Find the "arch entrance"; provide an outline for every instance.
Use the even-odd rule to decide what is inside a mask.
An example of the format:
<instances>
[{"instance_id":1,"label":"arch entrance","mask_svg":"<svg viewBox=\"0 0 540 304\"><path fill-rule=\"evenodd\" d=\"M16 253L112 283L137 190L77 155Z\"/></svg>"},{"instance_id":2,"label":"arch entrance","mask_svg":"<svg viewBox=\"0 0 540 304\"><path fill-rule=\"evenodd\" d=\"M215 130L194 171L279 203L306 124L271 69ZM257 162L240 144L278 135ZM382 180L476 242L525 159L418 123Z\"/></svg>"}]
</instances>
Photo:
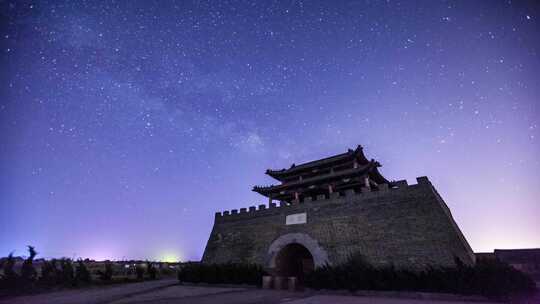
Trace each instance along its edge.
<instances>
[{"instance_id":1,"label":"arch entrance","mask_svg":"<svg viewBox=\"0 0 540 304\"><path fill-rule=\"evenodd\" d=\"M306 275L313 271L315 267L314 258L308 249L302 245L297 243L292 243L283 247L277 254L275 260L275 274L279 276L288 277L297 277L299 282L303 282Z\"/></svg>"},{"instance_id":2,"label":"arch entrance","mask_svg":"<svg viewBox=\"0 0 540 304\"><path fill-rule=\"evenodd\" d=\"M321 247L317 241L305 233L289 233L276 238L269 247L265 263L268 271L275 278L285 278L296 277L301 286L306 276L317 267L321 267L329 263L328 256L325 250Z\"/></svg>"}]
</instances>

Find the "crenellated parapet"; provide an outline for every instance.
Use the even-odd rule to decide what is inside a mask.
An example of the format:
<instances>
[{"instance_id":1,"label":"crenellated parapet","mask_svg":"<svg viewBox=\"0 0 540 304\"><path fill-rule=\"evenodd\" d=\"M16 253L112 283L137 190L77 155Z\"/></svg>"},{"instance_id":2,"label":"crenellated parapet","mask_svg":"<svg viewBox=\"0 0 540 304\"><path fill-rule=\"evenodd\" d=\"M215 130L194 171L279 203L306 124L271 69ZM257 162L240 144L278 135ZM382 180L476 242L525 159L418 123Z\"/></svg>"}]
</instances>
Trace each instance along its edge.
<instances>
[{"instance_id":1,"label":"crenellated parapet","mask_svg":"<svg viewBox=\"0 0 540 304\"><path fill-rule=\"evenodd\" d=\"M314 197L307 197L298 200L294 200L290 203L280 201L276 203L272 202L267 205L263 204L256 206L250 206L247 208L234 209L215 213L215 221L223 221L244 219L270 215L290 211L286 208L306 208L315 207L318 205L346 203L360 203L363 201L382 196L400 195L409 191L413 191L419 187L423 186L427 186L431 187L431 183L426 176L416 177L417 183L409 185L406 180L400 180L392 182L389 184L380 184L375 188L362 187L359 192L352 189L348 189L343 192L334 192L325 195L321 194Z\"/></svg>"}]
</instances>

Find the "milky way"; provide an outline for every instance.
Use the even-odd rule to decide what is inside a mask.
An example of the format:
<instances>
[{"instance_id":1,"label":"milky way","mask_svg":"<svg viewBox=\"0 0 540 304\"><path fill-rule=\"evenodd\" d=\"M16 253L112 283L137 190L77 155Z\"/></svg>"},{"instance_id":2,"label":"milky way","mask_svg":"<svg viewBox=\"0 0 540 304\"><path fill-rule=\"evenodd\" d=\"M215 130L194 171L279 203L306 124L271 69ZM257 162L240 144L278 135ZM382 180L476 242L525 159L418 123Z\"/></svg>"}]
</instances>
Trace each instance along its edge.
<instances>
[{"instance_id":1,"label":"milky way","mask_svg":"<svg viewBox=\"0 0 540 304\"><path fill-rule=\"evenodd\" d=\"M387 179L413 179L426 174L438 188L475 251L540 246L540 159L540 74L540 8L534 1L421 1L357 1L351 2L263 1L243 2L89 1L1 1L0 76L0 257L14 251L24 255L24 245L33 244L43 256L107 258L200 259L212 225L214 212L264 203L265 199L250 191L253 185L273 183L264 171L336 154L363 144L367 156L378 160Z\"/></svg>"}]
</instances>

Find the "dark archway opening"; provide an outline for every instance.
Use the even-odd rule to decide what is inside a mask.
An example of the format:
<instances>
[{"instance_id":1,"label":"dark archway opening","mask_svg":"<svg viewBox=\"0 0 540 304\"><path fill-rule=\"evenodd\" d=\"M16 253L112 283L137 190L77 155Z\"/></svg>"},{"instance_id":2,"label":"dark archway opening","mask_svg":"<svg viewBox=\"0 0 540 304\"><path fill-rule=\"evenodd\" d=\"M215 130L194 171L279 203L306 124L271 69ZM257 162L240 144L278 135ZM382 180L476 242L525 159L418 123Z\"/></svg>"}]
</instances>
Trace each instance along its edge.
<instances>
[{"instance_id":1,"label":"dark archway opening","mask_svg":"<svg viewBox=\"0 0 540 304\"><path fill-rule=\"evenodd\" d=\"M276 268L276 275L287 277L297 277L299 283L303 283L306 275L314 270L314 261L313 257L307 248L297 243L293 243L285 246L277 254L275 262Z\"/></svg>"}]
</instances>

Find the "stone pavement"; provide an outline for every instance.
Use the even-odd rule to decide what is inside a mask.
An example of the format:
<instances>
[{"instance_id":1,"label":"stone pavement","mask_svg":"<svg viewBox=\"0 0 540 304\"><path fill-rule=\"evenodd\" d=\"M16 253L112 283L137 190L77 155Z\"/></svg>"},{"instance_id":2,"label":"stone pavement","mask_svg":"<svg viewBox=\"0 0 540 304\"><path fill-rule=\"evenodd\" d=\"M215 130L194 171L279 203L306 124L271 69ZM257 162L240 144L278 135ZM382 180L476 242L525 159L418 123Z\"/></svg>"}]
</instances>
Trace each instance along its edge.
<instances>
[{"instance_id":1,"label":"stone pavement","mask_svg":"<svg viewBox=\"0 0 540 304\"><path fill-rule=\"evenodd\" d=\"M457 301L441 301L427 300L405 299L388 298L378 297L369 297L347 296L325 295L320 295L290 302L287 304L334 304L332 303L341 304L427 304L431 303L442 304L462 304L467 303L484 304L493 303L491 302L479 302Z\"/></svg>"},{"instance_id":2,"label":"stone pavement","mask_svg":"<svg viewBox=\"0 0 540 304\"><path fill-rule=\"evenodd\" d=\"M260 303L264 304L277 303L300 304L398 304L425 304L432 303L443 304L474 303L478 304L480 302L454 301L441 301L397 298L393 297L383 297L336 295L324 295L311 292L294 292L258 289L249 287L236 287L198 286L178 285L177 280L162 280L156 281L126 284L114 286L60 291L36 295L4 299L0 299L0 304L116 304L135 304L152 303L163 304L167 303L178 304L212 304L216 303L223 304L249 304ZM481 302L485 304L489 302Z\"/></svg>"},{"instance_id":3,"label":"stone pavement","mask_svg":"<svg viewBox=\"0 0 540 304\"><path fill-rule=\"evenodd\" d=\"M0 298L0 304L24 304L28 303L45 304L96 304L107 303L111 301L124 298L131 295L142 294L152 292L168 286L179 284L177 279L166 279L162 280L135 283L106 286L98 286L81 289L75 289L58 291L35 295L23 296L5 299Z\"/></svg>"}]
</instances>

